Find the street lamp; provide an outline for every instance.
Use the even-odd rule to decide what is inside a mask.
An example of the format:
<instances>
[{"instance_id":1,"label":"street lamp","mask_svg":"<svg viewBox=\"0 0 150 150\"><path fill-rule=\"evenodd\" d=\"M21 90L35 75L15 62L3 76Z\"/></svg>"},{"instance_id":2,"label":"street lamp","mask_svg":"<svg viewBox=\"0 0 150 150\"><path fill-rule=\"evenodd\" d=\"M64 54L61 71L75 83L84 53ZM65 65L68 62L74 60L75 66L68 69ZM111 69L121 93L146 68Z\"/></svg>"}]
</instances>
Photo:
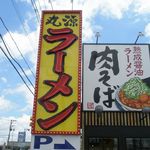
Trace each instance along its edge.
<instances>
[{"instance_id":1,"label":"street lamp","mask_svg":"<svg viewBox=\"0 0 150 150\"><path fill-rule=\"evenodd\" d=\"M134 44L136 44L139 38L140 37L145 35L141 32L139 32Z\"/></svg>"},{"instance_id":2,"label":"street lamp","mask_svg":"<svg viewBox=\"0 0 150 150\"><path fill-rule=\"evenodd\" d=\"M97 31L95 35L96 39L96 44L98 44L98 40L100 36L100 33L98 32Z\"/></svg>"}]
</instances>

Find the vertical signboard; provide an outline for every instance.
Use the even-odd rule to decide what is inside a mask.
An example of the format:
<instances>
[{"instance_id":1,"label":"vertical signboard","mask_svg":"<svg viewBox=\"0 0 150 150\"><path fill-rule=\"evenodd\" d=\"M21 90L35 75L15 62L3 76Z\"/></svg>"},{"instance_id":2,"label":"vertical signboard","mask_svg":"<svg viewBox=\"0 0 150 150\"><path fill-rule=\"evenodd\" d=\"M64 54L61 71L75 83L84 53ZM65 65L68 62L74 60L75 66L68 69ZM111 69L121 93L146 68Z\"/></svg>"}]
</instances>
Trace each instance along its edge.
<instances>
[{"instance_id":1,"label":"vertical signboard","mask_svg":"<svg viewBox=\"0 0 150 150\"><path fill-rule=\"evenodd\" d=\"M83 62L83 109L86 110L91 111L95 110L95 107L99 105L103 108L104 111L123 111L121 110L130 111L141 111L145 107L150 107L150 73L149 69L150 65L150 54L149 45L143 44L144 45L120 44L97 45L89 44L84 44L83 49L84 49Z\"/></svg>"},{"instance_id":2,"label":"vertical signboard","mask_svg":"<svg viewBox=\"0 0 150 150\"><path fill-rule=\"evenodd\" d=\"M39 47L37 67L36 82L36 86L34 102L33 115L32 134L80 134L80 83L81 61L81 53L80 55L81 47L81 22L82 20L81 15L81 11L43 11L42 16L40 35Z\"/></svg>"}]
</instances>

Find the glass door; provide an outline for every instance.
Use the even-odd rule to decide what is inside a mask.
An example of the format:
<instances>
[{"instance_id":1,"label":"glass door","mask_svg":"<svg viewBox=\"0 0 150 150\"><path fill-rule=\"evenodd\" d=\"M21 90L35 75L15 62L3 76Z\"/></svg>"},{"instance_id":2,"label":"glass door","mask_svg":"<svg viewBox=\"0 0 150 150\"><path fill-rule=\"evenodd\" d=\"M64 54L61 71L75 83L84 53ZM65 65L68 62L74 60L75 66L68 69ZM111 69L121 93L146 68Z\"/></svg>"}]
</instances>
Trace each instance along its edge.
<instances>
[{"instance_id":1,"label":"glass door","mask_svg":"<svg viewBox=\"0 0 150 150\"><path fill-rule=\"evenodd\" d=\"M93 137L89 138L89 142L88 140L89 145L89 149L87 150L118 150L118 139L116 138L100 138Z\"/></svg>"},{"instance_id":2,"label":"glass door","mask_svg":"<svg viewBox=\"0 0 150 150\"><path fill-rule=\"evenodd\" d=\"M126 149L129 150L150 150L150 138L126 138Z\"/></svg>"}]
</instances>

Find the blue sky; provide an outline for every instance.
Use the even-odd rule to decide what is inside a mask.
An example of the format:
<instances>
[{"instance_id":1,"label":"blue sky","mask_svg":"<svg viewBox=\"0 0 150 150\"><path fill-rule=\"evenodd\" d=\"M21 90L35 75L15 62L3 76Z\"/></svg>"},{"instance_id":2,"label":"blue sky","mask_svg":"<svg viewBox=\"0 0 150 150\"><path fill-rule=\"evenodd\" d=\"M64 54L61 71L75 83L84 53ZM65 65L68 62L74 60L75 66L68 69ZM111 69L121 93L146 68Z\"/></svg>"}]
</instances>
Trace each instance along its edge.
<instances>
[{"instance_id":1,"label":"blue sky","mask_svg":"<svg viewBox=\"0 0 150 150\"><path fill-rule=\"evenodd\" d=\"M73 10L83 10L82 41L84 43L96 43L95 33L100 32L99 43L134 43L139 32L143 32L144 36L139 38L138 43L149 43L150 39L150 3L146 0L91 0L73 0ZM1 51L0 52L0 119L0 144L7 140L8 131L10 120L15 119L16 121L14 125L15 130L13 134L14 134L14 140L17 140L17 135L18 131L23 131L29 127L30 117L32 113L33 96L23 83L19 76ZM40 24L37 19L33 8L30 0L1 0L0 11L0 16L9 30L11 34L15 40L20 50L27 61L30 67L35 75L38 44L39 32ZM24 62L14 43L5 29L1 21L0 24L0 33L3 37L8 46L10 51L13 56L21 65L34 85L35 80L32 74ZM52 4L54 10L72 10L72 5L71 0L51 0ZM38 9L39 14L41 14L41 10L52 10L49 0L32 0L35 2ZM6 51L3 44L0 39L0 46ZM26 81L34 93L34 90L31 86L27 80ZM30 134L28 131L28 135L27 139L30 140ZM22 71L17 67L20 72Z\"/></svg>"}]
</instances>

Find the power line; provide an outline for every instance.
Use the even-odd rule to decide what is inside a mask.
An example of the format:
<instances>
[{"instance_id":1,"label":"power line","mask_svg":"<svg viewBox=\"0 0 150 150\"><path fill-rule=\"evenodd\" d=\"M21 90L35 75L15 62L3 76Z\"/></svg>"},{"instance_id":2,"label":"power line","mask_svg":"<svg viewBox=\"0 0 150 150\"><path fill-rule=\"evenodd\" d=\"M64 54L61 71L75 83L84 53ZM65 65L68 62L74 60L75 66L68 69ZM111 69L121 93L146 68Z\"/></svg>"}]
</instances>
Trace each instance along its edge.
<instances>
[{"instance_id":1,"label":"power line","mask_svg":"<svg viewBox=\"0 0 150 150\"><path fill-rule=\"evenodd\" d=\"M2 18L0 16L0 19L3 25L9 34L16 47L24 61L28 68L32 74L35 79L35 76L33 72L30 67L25 58L21 52L16 42L11 34L9 30L5 24Z\"/></svg>"},{"instance_id":2,"label":"power line","mask_svg":"<svg viewBox=\"0 0 150 150\"><path fill-rule=\"evenodd\" d=\"M3 38L1 34L0 33L0 38L1 38L4 45L9 55L12 59L19 67L22 71L26 78L29 82L34 89L34 86L31 81L26 74L22 67L17 61L11 54L6 44L6 43Z\"/></svg>"},{"instance_id":3,"label":"power line","mask_svg":"<svg viewBox=\"0 0 150 150\"><path fill-rule=\"evenodd\" d=\"M44 2L45 9L46 9L46 5L45 0L43 0Z\"/></svg>"},{"instance_id":4,"label":"power line","mask_svg":"<svg viewBox=\"0 0 150 150\"><path fill-rule=\"evenodd\" d=\"M40 12L42 10L41 5L39 0L37 0L39 6Z\"/></svg>"},{"instance_id":5,"label":"power line","mask_svg":"<svg viewBox=\"0 0 150 150\"><path fill-rule=\"evenodd\" d=\"M26 38L27 37L29 42L32 49L34 50L34 49L31 42L32 40L29 38L28 33L25 27L21 18L20 13L16 6L15 5L14 0L11 0L13 6L17 16L21 24L25 34L26 34Z\"/></svg>"},{"instance_id":6,"label":"power line","mask_svg":"<svg viewBox=\"0 0 150 150\"><path fill-rule=\"evenodd\" d=\"M40 18L39 15L40 17L38 9L34 1L35 0L31 0L31 3L33 8L36 15L36 16L38 23L40 19L38 18Z\"/></svg>"},{"instance_id":7,"label":"power line","mask_svg":"<svg viewBox=\"0 0 150 150\"><path fill-rule=\"evenodd\" d=\"M14 68L24 83L28 89L33 95L34 96L33 92L32 91L23 78L15 66L11 60L5 52L1 46L0 47L0 48L6 57Z\"/></svg>"},{"instance_id":8,"label":"power line","mask_svg":"<svg viewBox=\"0 0 150 150\"><path fill-rule=\"evenodd\" d=\"M31 93L34 95L32 91L28 85L27 85L26 81L25 81L20 73L16 67L6 53L0 45L0 48L6 57L14 68L15 69L22 80ZM3 41L2 35L1 37L1 33L0 35L0 36ZM7 50L7 47L5 43L4 44ZM34 88L34 87L33 86L33 88Z\"/></svg>"},{"instance_id":9,"label":"power line","mask_svg":"<svg viewBox=\"0 0 150 150\"><path fill-rule=\"evenodd\" d=\"M53 5L51 0L49 0L49 2L51 6L51 7L53 11Z\"/></svg>"},{"instance_id":10,"label":"power line","mask_svg":"<svg viewBox=\"0 0 150 150\"><path fill-rule=\"evenodd\" d=\"M0 37L9 55L13 60L19 67L22 71L25 76L33 88L34 88L34 86L26 74L22 67L11 54L8 48L7 47L5 42L1 34L0 33Z\"/></svg>"}]
</instances>

